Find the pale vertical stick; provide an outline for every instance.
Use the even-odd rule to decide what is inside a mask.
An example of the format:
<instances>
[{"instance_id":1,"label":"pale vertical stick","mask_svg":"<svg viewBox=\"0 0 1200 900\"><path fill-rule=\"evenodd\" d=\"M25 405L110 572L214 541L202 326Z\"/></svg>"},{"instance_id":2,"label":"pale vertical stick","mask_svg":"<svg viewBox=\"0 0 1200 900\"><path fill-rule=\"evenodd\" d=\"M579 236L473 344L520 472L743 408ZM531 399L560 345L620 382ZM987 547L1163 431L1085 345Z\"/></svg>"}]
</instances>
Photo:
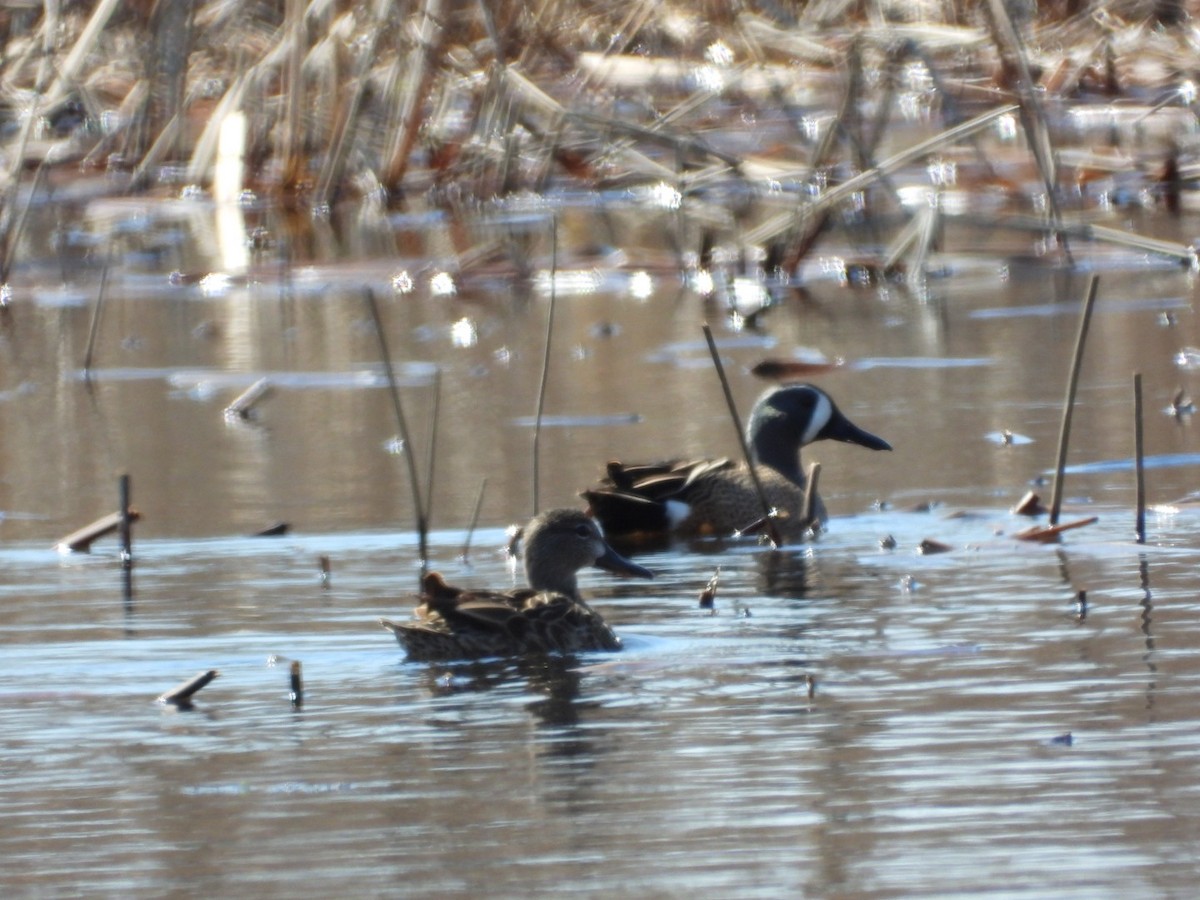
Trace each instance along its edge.
<instances>
[{"instance_id":1,"label":"pale vertical stick","mask_svg":"<svg viewBox=\"0 0 1200 900\"><path fill-rule=\"evenodd\" d=\"M1133 377L1134 403L1135 472L1136 486L1136 540L1138 544L1145 544L1145 491L1143 425L1142 379L1141 372L1136 372Z\"/></svg>"},{"instance_id":2,"label":"pale vertical stick","mask_svg":"<svg viewBox=\"0 0 1200 900\"><path fill-rule=\"evenodd\" d=\"M1058 523L1062 503L1063 483L1063 474L1068 448L1072 416L1082 358L1092 311L1098 288L1098 276L1092 275L1089 279L1087 294L1081 314L1080 322L1068 384L1060 430L1049 523L1052 527Z\"/></svg>"},{"instance_id":3,"label":"pale vertical stick","mask_svg":"<svg viewBox=\"0 0 1200 900\"><path fill-rule=\"evenodd\" d=\"M810 467L806 482L803 502L802 523L805 528L817 530L816 523L815 507L818 494L817 489L821 467L819 462L814 462Z\"/></svg>"}]
</instances>

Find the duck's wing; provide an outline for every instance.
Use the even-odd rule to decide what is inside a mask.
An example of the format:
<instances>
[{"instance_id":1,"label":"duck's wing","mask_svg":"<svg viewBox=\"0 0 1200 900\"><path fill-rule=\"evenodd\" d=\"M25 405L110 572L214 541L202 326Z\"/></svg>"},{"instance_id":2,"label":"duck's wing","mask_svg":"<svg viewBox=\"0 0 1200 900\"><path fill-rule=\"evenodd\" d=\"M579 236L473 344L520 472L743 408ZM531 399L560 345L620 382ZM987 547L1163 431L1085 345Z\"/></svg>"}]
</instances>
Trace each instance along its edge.
<instances>
[{"instance_id":1,"label":"duck's wing","mask_svg":"<svg viewBox=\"0 0 1200 900\"><path fill-rule=\"evenodd\" d=\"M687 516L680 507L671 505L674 500L686 503L686 495L696 479L706 473L734 465L728 458L714 459L680 459L648 464L624 464L617 461L610 462L607 467L607 477L595 486L581 494L607 533L619 535L666 533L680 525L681 516Z\"/></svg>"}]
</instances>

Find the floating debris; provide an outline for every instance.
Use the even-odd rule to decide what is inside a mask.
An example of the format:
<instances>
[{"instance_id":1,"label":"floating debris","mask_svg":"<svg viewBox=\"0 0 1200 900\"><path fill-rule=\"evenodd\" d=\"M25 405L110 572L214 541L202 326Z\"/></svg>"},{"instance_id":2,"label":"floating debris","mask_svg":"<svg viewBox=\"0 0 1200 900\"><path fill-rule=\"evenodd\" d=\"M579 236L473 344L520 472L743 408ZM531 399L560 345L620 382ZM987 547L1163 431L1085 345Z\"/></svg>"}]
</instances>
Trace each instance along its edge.
<instances>
[{"instance_id":1,"label":"floating debris","mask_svg":"<svg viewBox=\"0 0 1200 900\"><path fill-rule=\"evenodd\" d=\"M178 686L164 693L157 698L159 703L175 705L178 709L191 709L191 699L196 693L218 677L219 673L216 669L203 672L186 681Z\"/></svg>"},{"instance_id":2,"label":"floating debris","mask_svg":"<svg viewBox=\"0 0 1200 900\"><path fill-rule=\"evenodd\" d=\"M718 566L699 597L699 608L715 611L715 601L720 574L720 566Z\"/></svg>"},{"instance_id":3,"label":"floating debris","mask_svg":"<svg viewBox=\"0 0 1200 900\"><path fill-rule=\"evenodd\" d=\"M918 555L933 555L953 551L953 547L937 540L926 538L920 542L917 548Z\"/></svg>"},{"instance_id":4,"label":"floating debris","mask_svg":"<svg viewBox=\"0 0 1200 900\"><path fill-rule=\"evenodd\" d=\"M840 358L830 361L787 360L776 358L766 358L751 368L751 374L765 380L787 381L805 379L826 373L845 365L845 360Z\"/></svg>"},{"instance_id":5,"label":"floating debris","mask_svg":"<svg viewBox=\"0 0 1200 900\"><path fill-rule=\"evenodd\" d=\"M285 522L277 522L253 534L254 537L273 537L286 535L290 529L289 523Z\"/></svg>"},{"instance_id":6,"label":"floating debris","mask_svg":"<svg viewBox=\"0 0 1200 900\"><path fill-rule=\"evenodd\" d=\"M1183 388L1179 388L1175 394L1170 405L1166 410L1167 413L1179 419L1192 415L1195 411L1195 407L1192 399Z\"/></svg>"},{"instance_id":7,"label":"floating debris","mask_svg":"<svg viewBox=\"0 0 1200 900\"><path fill-rule=\"evenodd\" d=\"M1011 510L1013 514L1028 516L1038 516L1047 513L1047 510L1041 502L1040 497L1036 492L1028 491Z\"/></svg>"},{"instance_id":8,"label":"floating debris","mask_svg":"<svg viewBox=\"0 0 1200 900\"><path fill-rule=\"evenodd\" d=\"M1034 526L1016 533L1012 536L1019 540L1044 543L1055 543L1059 541L1061 533L1070 530L1093 524L1099 520L1097 516L1052 526Z\"/></svg>"},{"instance_id":9,"label":"floating debris","mask_svg":"<svg viewBox=\"0 0 1200 900\"><path fill-rule=\"evenodd\" d=\"M303 691L301 669L301 663L298 661L292 661L290 668L290 685L289 700L294 708L300 708L303 704Z\"/></svg>"},{"instance_id":10,"label":"floating debris","mask_svg":"<svg viewBox=\"0 0 1200 900\"><path fill-rule=\"evenodd\" d=\"M105 516L82 528L66 536L56 543L55 548L59 553L82 552L89 552L91 544L100 538L117 531L121 528L122 516L119 511ZM132 522L140 519L140 514L136 509L128 508L128 521Z\"/></svg>"},{"instance_id":11,"label":"floating debris","mask_svg":"<svg viewBox=\"0 0 1200 900\"><path fill-rule=\"evenodd\" d=\"M263 377L256 381L225 408L224 415L226 421L248 421L254 414L254 407L272 393L274 388L269 378Z\"/></svg>"},{"instance_id":12,"label":"floating debris","mask_svg":"<svg viewBox=\"0 0 1200 900\"><path fill-rule=\"evenodd\" d=\"M886 551L894 550L897 546L897 541L890 533L883 538L879 540L879 548Z\"/></svg>"},{"instance_id":13,"label":"floating debris","mask_svg":"<svg viewBox=\"0 0 1200 900\"><path fill-rule=\"evenodd\" d=\"M984 435L985 440L998 445L1008 447L1025 445L1033 443L1034 439L1027 436L1016 433L1006 429L998 432L990 432Z\"/></svg>"},{"instance_id":14,"label":"floating debris","mask_svg":"<svg viewBox=\"0 0 1200 900\"><path fill-rule=\"evenodd\" d=\"M329 588L331 579L331 563L329 555L321 554L318 559L320 574L320 580L323 588Z\"/></svg>"}]
</instances>

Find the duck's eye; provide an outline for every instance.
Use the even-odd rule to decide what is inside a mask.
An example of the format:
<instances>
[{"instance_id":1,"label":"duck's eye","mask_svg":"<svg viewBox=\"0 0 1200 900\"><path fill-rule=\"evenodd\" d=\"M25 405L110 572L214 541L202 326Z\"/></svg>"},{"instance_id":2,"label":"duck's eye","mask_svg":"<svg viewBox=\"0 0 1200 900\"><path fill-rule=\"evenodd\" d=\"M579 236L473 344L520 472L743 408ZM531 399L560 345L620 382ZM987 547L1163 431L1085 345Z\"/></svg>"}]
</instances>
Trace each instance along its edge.
<instances>
[{"instance_id":1,"label":"duck's eye","mask_svg":"<svg viewBox=\"0 0 1200 900\"><path fill-rule=\"evenodd\" d=\"M591 537L591 528L587 525L581 524L576 527L575 532L582 537Z\"/></svg>"}]
</instances>

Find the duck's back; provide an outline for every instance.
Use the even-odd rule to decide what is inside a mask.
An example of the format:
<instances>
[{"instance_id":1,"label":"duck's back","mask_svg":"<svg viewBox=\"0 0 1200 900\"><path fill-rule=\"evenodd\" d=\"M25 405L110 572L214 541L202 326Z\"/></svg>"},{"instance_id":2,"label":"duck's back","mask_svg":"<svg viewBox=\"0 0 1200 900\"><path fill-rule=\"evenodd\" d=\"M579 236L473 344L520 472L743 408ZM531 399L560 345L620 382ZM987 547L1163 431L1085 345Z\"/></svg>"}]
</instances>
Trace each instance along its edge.
<instances>
[{"instance_id":1,"label":"duck's back","mask_svg":"<svg viewBox=\"0 0 1200 900\"><path fill-rule=\"evenodd\" d=\"M464 591L443 585L441 589L426 594L417 610L419 618L411 623L383 622L394 633L411 659L431 661L551 652L576 652L620 649L620 641L600 616L585 603L560 593L542 592L526 589L509 592Z\"/></svg>"}]
</instances>

